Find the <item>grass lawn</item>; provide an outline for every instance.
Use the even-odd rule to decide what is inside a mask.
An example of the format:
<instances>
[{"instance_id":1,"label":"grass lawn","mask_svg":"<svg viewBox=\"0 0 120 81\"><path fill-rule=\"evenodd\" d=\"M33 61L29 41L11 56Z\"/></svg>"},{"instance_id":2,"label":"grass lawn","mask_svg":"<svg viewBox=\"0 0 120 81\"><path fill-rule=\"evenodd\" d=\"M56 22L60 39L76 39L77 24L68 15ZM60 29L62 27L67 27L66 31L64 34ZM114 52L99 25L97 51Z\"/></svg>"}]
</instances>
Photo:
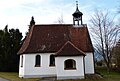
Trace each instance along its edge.
<instances>
[{"instance_id":1,"label":"grass lawn","mask_svg":"<svg viewBox=\"0 0 120 81\"><path fill-rule=\"evenodd\" d=\"M106 68L102 67L97 67L96 70L98 72L102 75L103 75L103 78L89 78L82 80L59 80L62 81L120 81L120 73L114 72L110 72L110 75L107 71Z\"/></svg>"},{"instance_id":2,"label":"grass lawn","mask_svg":"<svg viewBox=\"0 0 120 81\"><path fill-rule=\"evenodd\" d=\"M31 78L27 79L23 79L18 77L18 73L12 72L0 72L0 77L8 79L12 81L38 81L40 79L37 78L33 78L35 79Z\"/></svg>"},{"instance_id":3,"label":"grass lawn","mask_svg":"<svg viewBox=\"0 0 120 81\"><path fill-rule=\"evenodd\" d=\"M106 68L101 67L103 68L99 67L98 67L97 66L96 71L102 74L103 75L103 79L105 79L102 81L120 81L120 73L114 72L115 71L110 72L110 74L107 72Z\"/></svg>"},{"instance_id":4,"label":"grass lawn","mask_svg":"<svg viewBox=\"0 0 120 81\"><path fill-rule=\"evenodd\" d=\"M120 73L115 72L111 72L110 75L105 68L98 67L97 66L96 71L102 74L103 76L103 78L92 78L90 77L86 79L82 80L59 80L62 81L120 81ZM40 78L35 78L33 79L34 78L29 79L31 78L27 79L23 79L18 77L18 73L10 72L0 72L0 77L2 77L8 79L12 81L38 81L39 79ZM41 81L42 81L42 80L41 79Z\"/></svg>"}]
</instances>

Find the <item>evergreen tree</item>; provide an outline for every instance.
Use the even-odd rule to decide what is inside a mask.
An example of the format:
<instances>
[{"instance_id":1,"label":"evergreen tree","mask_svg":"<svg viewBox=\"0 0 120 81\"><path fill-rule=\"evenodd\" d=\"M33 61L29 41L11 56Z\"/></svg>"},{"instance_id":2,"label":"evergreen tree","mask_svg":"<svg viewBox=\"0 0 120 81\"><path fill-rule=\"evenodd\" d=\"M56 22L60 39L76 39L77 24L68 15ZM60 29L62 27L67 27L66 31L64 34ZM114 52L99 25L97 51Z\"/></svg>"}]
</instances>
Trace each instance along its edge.
<instances>
[{"instance_id":1,"label":"evergreen tree","mask_svg":"<svg viewBox=\"0 0 120 81\"><path fill-rule=\"evenodd\" d=\"M24 41L26 37L30 30L33 25L35 25L34 17L32 15L29 27L27 33L26 31L26 35L24 39Z\"/></svg>"},{"instance_id":2,"label":"evergreen tree","mask_svg":"<svg viewBox=\"0 0 120 81\"><path fill-rule=\"evenodd\" d=\"M4 33L3 30L0 30L0 71L1 71L3 63L3 54L2 41L2 37Z\"/></svg>"},{"instance_id":3,"label":"evergreen tree","mask_svg":"<svg viewBox=\"0 0 120 81\"><path fill-rule=\"evenodd\" d=\"M3 31L4 33L1 40L3 53L2 56L2 60L3 58L2 62L4 65L3 64L1 70L4 71L6 70L4 69L8 70L9 66L8 68L9 63L9 59L10 45L10 36L8 30L8 25L6 25Z\"/></svg>"},{"instance_id":4,"label":"evergreen tree","mask_svg":"<svg viewBox=\"0 0 120 81\"><path fill-rule=\"evenodd\" d=\"M10 56L12 60L11 62L11 66L12 65L10 69L13 71L17 71L18 70L19 60L19 55L18 57L17 53L19 50L22 44L22 40L21 42L22 37L22 33L20 33L19 29L11 29L9 30L10 36L10 45L11 45L10 49L11 47L10 52L11 56ZM15 69L12 69L13 68Z\"/></svg>"},{"instance_id":5,"label":"evergreen tree","mask_svg":"<svg viewBox=\"0 0 120 81\"><path fill-rule=\"evenodd\" d=\"M29 32L31 28L34 24L35 25L34 17L32 15L29 27Z\"/></svg>"},{"instance_id":6,"label":"evergreen tree","mask_svg":"<svg viewBox=\"0 0 120 81\"><path fill-rule=\"evenodd\" d=\"M0 34L0 71L18 71L19 67L18 69L19 63L19 55L18 57L17 53L19 50L22 44L22 33L20 33L19 29L12 29L8 30L8 26L7 24L3 31L1 29Z\"/></svg>"}]
</instances>

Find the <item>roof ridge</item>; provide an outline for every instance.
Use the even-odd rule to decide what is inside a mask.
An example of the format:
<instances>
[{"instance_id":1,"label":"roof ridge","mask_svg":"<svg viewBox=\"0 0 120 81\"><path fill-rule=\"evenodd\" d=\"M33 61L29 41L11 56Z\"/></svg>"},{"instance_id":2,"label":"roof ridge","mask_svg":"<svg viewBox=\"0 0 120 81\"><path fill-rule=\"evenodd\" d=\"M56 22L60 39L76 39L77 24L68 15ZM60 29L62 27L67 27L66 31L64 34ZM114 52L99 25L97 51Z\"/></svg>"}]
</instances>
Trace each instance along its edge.
<instances>
[{"instance_id":1,"label":"roof ridge","mask_svg":"<svg viewBox=\"0 0 120 81\"><path fill-rule=\"evenodd\" d=\"M39 26L44 25L49 26L52 25L50 26L54 25L58 25L56 26L61 25L59 26L64 25L74 25L72 24L37 24L34 26Z\"/></svg>"}]
</instances>

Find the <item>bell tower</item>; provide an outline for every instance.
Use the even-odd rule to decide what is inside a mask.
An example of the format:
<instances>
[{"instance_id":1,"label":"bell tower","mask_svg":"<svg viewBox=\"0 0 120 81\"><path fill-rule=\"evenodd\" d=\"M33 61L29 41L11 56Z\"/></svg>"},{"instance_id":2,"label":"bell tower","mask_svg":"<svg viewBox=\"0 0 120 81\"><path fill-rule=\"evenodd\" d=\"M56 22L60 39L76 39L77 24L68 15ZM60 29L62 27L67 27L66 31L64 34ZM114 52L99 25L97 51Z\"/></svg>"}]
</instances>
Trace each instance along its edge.
<instances>
[{"instance_id":1,"label":"bell tower","mask_svg":"<svg viewBox=\"0 0 120 81\"><path fill-rule=\"evenodd\" d=\"M83 13L79 11L78 6L78 1L76 1L76 11L72 14L73 16L73 25L75 25L79 26L83 24L82 19L82 17ZM77 22L77 23L76 24L76 22Z\"/></svg>"}]
</instances>

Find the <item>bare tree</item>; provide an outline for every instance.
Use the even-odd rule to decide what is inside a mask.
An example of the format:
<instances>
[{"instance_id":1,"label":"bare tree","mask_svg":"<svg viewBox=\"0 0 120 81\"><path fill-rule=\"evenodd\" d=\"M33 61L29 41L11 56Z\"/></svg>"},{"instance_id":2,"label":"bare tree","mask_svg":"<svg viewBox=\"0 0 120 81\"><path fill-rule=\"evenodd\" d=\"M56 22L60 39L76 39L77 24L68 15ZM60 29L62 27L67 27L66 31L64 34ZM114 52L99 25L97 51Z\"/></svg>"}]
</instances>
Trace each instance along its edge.
<instances>
[{"instance_id":1,"label":"bare tree","mask_svg":"<svg viewBox=\"0 0 120 81\"><path fill-rule=\"evenodd\" d=\"M120 72L120 38L116 45L113 49L112 51L113 57L112 62L115 64L113 65L117 67L113 67L118 69L116 70Z\"/></svg>"},{"instance_id":2,"label":"bare tree","mask_svg":"<svg viewBox=\"0 0 120 81\"><path fill-rule=\"evenodd\" d=\"M112 49L115 45L118 37L119 29L120 29L119 27L114 25L114 21L113 23L114 18L110 18L109 15L109 13L108 12L104 12L99 10L96 10L90 21L91 21L91 28L93 40L95 44L94 46L96 51L97 51L97 53L101 55L103 58L108 70L108 72L110 72L111 62L112 54L111 56L111 51Z\"/></svg>"},{"instance_id":3,"label":"bare tree","mask_svg":"<svg viewBox=\"0 0 120 81\"><path fill-rule=\"evenodd\" d=\"M120 37L119 35L119 39L115 46L112 50L112 56L113 58L112 57L113 68L116 68L116 71L120 72ZM119 18L118 22L119 20L119 24L116 26L120 27L120 20ZM120 29L118 30L120 31ZM119 32L119 33L120 33L120 32Z\"/></svg>"},{"instance_id":4,"label":"bare tree","mask_svg":"<svg viewBox=\"0 0 120 81\"><path fill-rule=\"evenodd\" d=\"M55 23L64 24L63 15L62 15L57 19L59 20L55 21Z\"/></svg>"},{"instance_id":5,"label":"bare tree","mask_svg":"<svg viewBox=\"0 0 120 81\"><path fill-rule=\"evenodd\" d=\"M118 8L118 13L120 13L120 5Z\"/></svg>"}]
</instances>

